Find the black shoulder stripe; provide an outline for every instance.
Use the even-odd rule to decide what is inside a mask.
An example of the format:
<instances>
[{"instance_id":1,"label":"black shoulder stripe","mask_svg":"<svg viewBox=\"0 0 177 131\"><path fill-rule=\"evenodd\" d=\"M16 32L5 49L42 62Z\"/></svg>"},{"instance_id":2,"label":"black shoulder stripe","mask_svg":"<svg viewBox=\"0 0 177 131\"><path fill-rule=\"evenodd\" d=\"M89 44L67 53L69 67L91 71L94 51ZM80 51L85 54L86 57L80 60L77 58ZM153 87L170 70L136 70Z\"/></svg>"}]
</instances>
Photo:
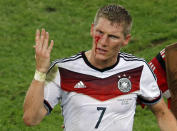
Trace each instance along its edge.
<instances>
[{"instance_id":1,"label":"black shoulder stripe","mask_svg":"<svg viewBox=\"0 0 177 131\"><path fill-rule=\"evenodd\" d=\"M133 60L142 61L146 61L142 58L139 58L133 55L125 53L120 53L120 58L121 56L124 60L129 61L135 61Z\"/></svg>"},{"instance_id":2,"label":"black shoulder stripe","mask_svg":"<svg viewBox=\"0 0 177 131\"><path fill-rule=\"evenodd\" d=\"M160 53L156 56L156 58L160 64L161 66L164 70L165 72L166 70L165 61L163 59Z\"/></svg>"},{"instance_id":3,"label":"black shoulder stripe","mask_svg":"<svg viewBox=\"0 0 177 131\"><path fill-rule=\"evenodd\" d=\"M68 58L58 59L52 62L55 63L62 63L66 61L72 61L77 59L81 57L81 53L77 53L79 54L72 56Z\"/></svg>"},{"instance_id":4,"label":"black shoulder stripe","mask_svg":"<svg viewBox=\"0 0 177 131\"><path fill-rule=\"evenodd\" d=\"M79 54L72 56L68 58L58 59L52 62L49 68L48 72L58 63L62 63L70 61L73 61L78 59L82 57L81 53L80 52Z\"/></svg>"},{"instance_id":5,"label":"black shoulder stripe","mask_svg":"<svg viewBox=\"0 0 177 131\"><path fill-rule=\"evenodd\" d=\"M62 62L75 60L79 58L80 58L81 54L82 53L79 53L75 55L68 58L61 59L64 60Z\"/></svg>"},{"instance_id":6,"label":"black shoulder stripe","mask_svg":"<svg viewBox=\"0 0 177 131\"><path fill-rule=\"evenodd\" d=\"M137 57L131 54L125 53L121 53L119 54L125 57L132 58L137 58Z\"/></svg>"},{"instance_id":7,"label":"black shoulder stripe","mask_svg":"<svg viewBox=\"0 0 177 131\"><path fill-rule=\"evenodd\" d=\"M119 56L122 58L126 61L141 61L145 62L145 60L141 58L136 58L135 56L135 58L124 56Z\"/></svg>"},{"instance_id":8,"label":"black shoulder stripe","mask_svg":"<svg viewBox=\"0 0 177 131\"><path fill-rule=\"evenodd\" d=\"M73 58L64 59L60 62L62 63L70 61L73 61L78 59L82 57L81 55Z\"/></svg>"}]
</instances>

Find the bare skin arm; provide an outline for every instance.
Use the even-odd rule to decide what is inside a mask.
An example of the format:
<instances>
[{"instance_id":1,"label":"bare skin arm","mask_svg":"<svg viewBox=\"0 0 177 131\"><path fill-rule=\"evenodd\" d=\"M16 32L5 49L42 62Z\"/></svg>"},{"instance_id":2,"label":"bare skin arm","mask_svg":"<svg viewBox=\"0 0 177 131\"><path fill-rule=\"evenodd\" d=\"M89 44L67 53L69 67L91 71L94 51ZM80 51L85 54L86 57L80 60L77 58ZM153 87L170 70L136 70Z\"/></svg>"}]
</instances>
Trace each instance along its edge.
<instances>
[{"instance_id":1,"label":"bare skin arm","mask_svg":"<svg viewBox=\"0 0 177 131\"><path fill-rule=\"evenodd\" d=\"M33 80L27 92L24 103L24 110L23 119L25 124L29 126L31 126L39 124L40 122L44 117L47 113L47 111L45 107L44 106L44 83L46 82L36 81L38 80ZM49 39L49 35L47 31L46 33L44 29L42 29L41 35L39 30L36 31L36 37L35 42L36 40L36 45L34 46L35 50L36 66L36 70L43 73L47 73L48 69L50 65L50 54L54 44L53 39L50 44L51 45L48 45Z\"/></svg>"},{"instance_id":2,"label":"bare skin arm","mask_svg":"<svg viewBox=\"0 0 177 131\"><path fill-rule=\"evenodd\" d=\"M177 123L176 119L171 112L167 107L163 99L160 99L162 100L158 103L151 106L150 107L151 110L155 115L158 122L159 128L160 126L161 131L177 131Z\"/></svg>"}]
</instances>

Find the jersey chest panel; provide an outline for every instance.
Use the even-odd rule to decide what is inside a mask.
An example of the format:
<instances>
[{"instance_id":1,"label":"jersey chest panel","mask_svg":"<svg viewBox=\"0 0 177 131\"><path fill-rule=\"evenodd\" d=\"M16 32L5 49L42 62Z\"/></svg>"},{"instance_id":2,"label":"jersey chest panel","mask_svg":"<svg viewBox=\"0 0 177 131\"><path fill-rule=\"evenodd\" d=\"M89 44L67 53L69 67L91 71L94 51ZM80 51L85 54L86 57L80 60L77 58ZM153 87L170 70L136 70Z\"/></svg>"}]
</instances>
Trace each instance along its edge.
<instances>
[{"instance_id":1,"label":"jersey chest panel","mask_svg":"<svg viewBox=\"0 0 177 131\"><path fill-rule=\"evenodd\" d=\"M122 72L121 72L105 78L100 78L93 76L85 74L83 74L71 71L63 68L59 68L61 79L61 89L68 92L75 92L83 94L91 97L101 101L105 101L113 98L118 96L125 95L131 93L140 89L139 84L140 86L140 80L143 67L144 66L141 66L136 68Z\"/></svg>"}]
</instances>

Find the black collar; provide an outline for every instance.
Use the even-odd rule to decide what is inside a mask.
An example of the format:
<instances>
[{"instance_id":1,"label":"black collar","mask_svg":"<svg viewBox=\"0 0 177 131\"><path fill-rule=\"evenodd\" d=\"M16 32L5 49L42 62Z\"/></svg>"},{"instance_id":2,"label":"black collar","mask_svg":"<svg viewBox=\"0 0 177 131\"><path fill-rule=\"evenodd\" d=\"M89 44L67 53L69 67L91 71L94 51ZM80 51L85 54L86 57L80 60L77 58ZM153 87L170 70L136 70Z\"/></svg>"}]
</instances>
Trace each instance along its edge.
<instances>
[{"instance_id":1,"label":"black collar","mask_svg":"<svg viewBox=\"0 0 177 131\"><path fill-rule=\"evenodd\" d=\"M98 68L92 65L88 60L85 54L85 51L81 52L81 53L84 60L87 65L95 70L102 72L112 69L118 64L119 60L119 54L118 57L116 63L109 67L108 67L101 69Z\"/></svg>"}]
</instances>

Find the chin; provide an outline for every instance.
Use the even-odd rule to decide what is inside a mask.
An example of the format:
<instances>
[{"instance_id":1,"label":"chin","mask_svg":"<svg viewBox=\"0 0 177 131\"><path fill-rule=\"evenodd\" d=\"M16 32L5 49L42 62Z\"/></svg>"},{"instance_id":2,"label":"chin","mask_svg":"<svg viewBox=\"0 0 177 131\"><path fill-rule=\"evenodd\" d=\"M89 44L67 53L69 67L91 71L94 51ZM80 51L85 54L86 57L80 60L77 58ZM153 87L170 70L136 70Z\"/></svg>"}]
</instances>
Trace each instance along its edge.
<instances>
[{"instance_id":1,"label":"chin","mask_svg":"<svg viewBox=\"0 0 177 131\"><path fill-rule=\"evenodd\" d=\"M96 54L95 58L97 59L95 60L104 61L105 61L109 59L109 58L104 55L100 54Z\"/></svg>"}]
</instances>

